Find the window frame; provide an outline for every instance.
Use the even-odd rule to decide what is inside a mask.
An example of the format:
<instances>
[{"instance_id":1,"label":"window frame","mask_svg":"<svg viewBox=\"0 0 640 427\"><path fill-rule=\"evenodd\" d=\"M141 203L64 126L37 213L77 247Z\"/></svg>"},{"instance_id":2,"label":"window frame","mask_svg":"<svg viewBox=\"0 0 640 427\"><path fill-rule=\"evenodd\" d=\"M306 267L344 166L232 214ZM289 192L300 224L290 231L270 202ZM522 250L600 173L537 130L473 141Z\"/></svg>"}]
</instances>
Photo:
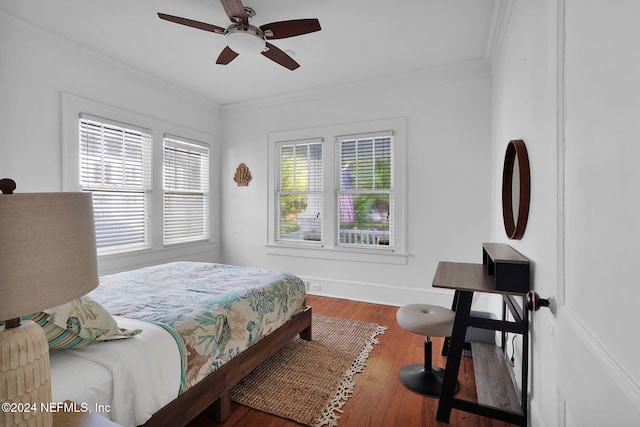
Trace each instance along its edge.
<instances>
[{"instance_id":1,"label":"window frame","mask_svg":"<svg viewBox=\"0 0 640 427\"><path fill-rule=\"evenodd\" d=\"M143 230L141 234L143 241L135 243L124 243L117 239L116 245L102 246L98 245L97 251L99 255L128 252L148 249L152 247L150 212L151 208L153 167L152 166L152 143L151 130L142 127L119 122L115 120L99 117L89 114L81 113L78 118L79 133L80 137L78 155L80 159L80 171L84 170L83 153L85 128L93 127L100 129L102 135L106 129L110 129L112 135L122 136L124 141L126 134L140 134L140 157L141 181L139 185L134 185L123 183L116 184L83 182L81 172L79 179L81 190L93 192L95 201L96 195L107 197L117 194L130 196L141 195L143 199L143 209L142 216ZM101 146L101 164L99 171L102 179L107 177L105 171L109 169L105 164L105 153L109 151L109 138L100 138ZM127 174L125 164L118 164L122 178L126 180ZM96 221L96 234L100 231L99 223ZM123 142L119 148L124 150L127 144ZM121 215L118 221L125 220L124 215ZM83 122L88 122L84 126ZM89 164L89 159L85 162Z\"/></svg>"},{"instance_id":2,"label":"window frame","mask_svg":"<svg viewBox=\"0 0 640 427\"><path fill-rule=\"evenodd\" d=\"M210 149L208 144L203 142L193 140L179 136L164 133L162 147L162 197L163 209L162 242L165 247L179 245L201 242L207 242L210 237L210 231L211 227L210 220L210 166L211 162ZM172 241L168 241L167 236L168 229L167 210L167 199L168 195L201 195L202 199L202 213L203 217L198 219L203 223L203 233L196 236L190 237L184 236L178 239ZM189 157L194 152L199 152L204 157L200 160L206 161L206 168L201 169L199 178L200 184L199 189L167 189L166 171L167 165L165 161L168 147L167 144L168 140L177 145L189 146L184 150L189 150ZM178 150L177 146L172 149Z\"/></svg>"},{"instance_id":3,"label":"window frame","mask_svg":"<svg viewBox=\"0 0 640 427\"><path fill-rule=\"evenodd\" d=\"M274 228L275 232L274 241L283 244L296 244L314 246L321 246L323 241L325 232L324 225L325 208L323 203L324 191L324 158L323 154L325 148L322 139L308 139L310 140L288 141L282 141L275 144L274 149L276 151L274 164L275 170L275 201L274 205L276 210L274 217L275 223ZM281 229L280 225L281 215L281 206L280 202L282 195L296 195L320 195L321 203L320 210L317 214L316 218L318 218L321 224L319 240L305 239L283 239L281 235ZM281 170L282 166L281 157L283 147L297 147L306 145L310 149L310 145L320 145L321 149L321 166L322 170L320 174L321 180L320 189L315 189L299 190L293 189L290 191L282 190L282 175Z\"/></svg>"},{"instance_id":4,"label":"window frame","mask_svg":"<svg viewBox=\"0 0 640 427\"><path fill-rule=\"evenodd\" d=\"M393 251L395 247L395 223L394 178L393 174L395 169L394 154L394 131L385 131L371 132L360 134L340 135L335 137L335 148L336 152L335 167L336 208L335 212L336 216L336 247L355 248L373 250ZM380 245L356 243L352 242L342 242L340 235L343 230L340 223L340 216L342 208L341 196L346 195L352 197L365 194L374 195L386 194L389 199L389 206L387 212L387 218L391 221L387 235L388 245ZM379 189L375 188L369 189L360 189L346 190L342 189L343 170L342 169L342 147L345 142L350 141L354 141L356 145L356 153L358 150L358 142L370 139L374 141L372 147L372 153L375 154L375 141L379 139L384 139L386 138L390 139L389 151L390 153L390 166L391 170L389 178L390 184L389 188ZM375 175L375 161L372 157L372 170ZM373 181L373 187L375 187L375 178Z\"/></svg>"},{"instance_id":5,"label":"window frame","mask_svg":"<svg viewBox=\"0 0 640 427\"><path fill-rule=\"evenodd\" d=\"M392 264L407 264L406 191L406 117L393 118L269 133L267 147L269 182L267 238L265 245L268 254L277 255L361 262L376 262ZM339 245L338 203L337 140L340 136L374 134L393 131L393 173L394 245L389 247L357 245ZM324 225L323 241L316 245L294 242L276 241L275 218L276 212L275 199L275 191L277 180L276 155L276 146L285 142L312 140L323 140Z\"/></svg>"}]
</instances>

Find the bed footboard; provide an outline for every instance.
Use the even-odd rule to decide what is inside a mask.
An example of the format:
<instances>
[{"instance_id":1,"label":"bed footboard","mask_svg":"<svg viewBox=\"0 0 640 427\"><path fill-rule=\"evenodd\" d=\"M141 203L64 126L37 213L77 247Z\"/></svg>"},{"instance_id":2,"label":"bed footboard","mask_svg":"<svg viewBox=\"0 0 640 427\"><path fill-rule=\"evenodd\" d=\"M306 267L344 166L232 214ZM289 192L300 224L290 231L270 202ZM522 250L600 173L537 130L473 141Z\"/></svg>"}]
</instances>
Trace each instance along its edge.
<instances>
[{"instance_id":1,"label":"bed footboard","mask_svg":"<svg viewBox=\"0 0 640 427\"><path fill-rule=\"evenodd\" d=\"M294 317L275 331L252 346L208 376L154 414L143 427L184 426L209 407L216 421L221 423L231 414L231 405L230 390L261 363L276 353L298 334L303 339L312 340L312 307L307 307L304 311Z\"/></svg>"}]
</instances>

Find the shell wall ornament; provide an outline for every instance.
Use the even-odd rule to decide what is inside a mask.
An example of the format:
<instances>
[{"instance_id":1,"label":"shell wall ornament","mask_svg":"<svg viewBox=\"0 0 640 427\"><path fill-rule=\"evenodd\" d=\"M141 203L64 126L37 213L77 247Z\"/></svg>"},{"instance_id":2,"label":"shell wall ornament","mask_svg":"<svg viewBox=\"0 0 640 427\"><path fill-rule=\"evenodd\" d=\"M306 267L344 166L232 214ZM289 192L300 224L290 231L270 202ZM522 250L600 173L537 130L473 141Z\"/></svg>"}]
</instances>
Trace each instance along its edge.
<instances>
[{"instance_id":1,"label":"shell wall ornament","mask_svg":"<svg viewBox=\"0 0 640 427\"><path fill-rule=\"evenodd\" d=\"M238 186L247 186L252 179L252 177L249 168L244 163L240 163L236 170L234 177L234 181L236 182Z\"/></svg>"}]
</instances>

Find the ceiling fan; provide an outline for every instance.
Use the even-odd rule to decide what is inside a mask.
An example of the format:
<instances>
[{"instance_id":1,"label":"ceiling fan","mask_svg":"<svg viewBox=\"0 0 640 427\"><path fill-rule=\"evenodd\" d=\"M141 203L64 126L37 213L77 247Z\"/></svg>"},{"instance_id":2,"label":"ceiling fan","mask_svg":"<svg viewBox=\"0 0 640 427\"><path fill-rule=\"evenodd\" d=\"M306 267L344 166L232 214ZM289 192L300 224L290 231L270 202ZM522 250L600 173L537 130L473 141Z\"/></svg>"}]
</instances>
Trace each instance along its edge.
<instances>
[{"instance_id":1,"label":"ceiling fan","mask_svg":"<svg viewBox=\"0 0 640 427\"><path fill-rule=\"evenodd\" d=\"M249 19L255 17L255 11L248 7L243 6L241 0L221 0L222 5L232 24L225 28L214 25L162 13L157 13L161 19L226 36L227 45L216 59L217 64L227 65L241 53L258 53L287 68L293 70L300 66L292 57L267 41L297 36L321 30L318 19L302 19L273 22L259 27L250 24Z\"/></svg>"}]
</instances>

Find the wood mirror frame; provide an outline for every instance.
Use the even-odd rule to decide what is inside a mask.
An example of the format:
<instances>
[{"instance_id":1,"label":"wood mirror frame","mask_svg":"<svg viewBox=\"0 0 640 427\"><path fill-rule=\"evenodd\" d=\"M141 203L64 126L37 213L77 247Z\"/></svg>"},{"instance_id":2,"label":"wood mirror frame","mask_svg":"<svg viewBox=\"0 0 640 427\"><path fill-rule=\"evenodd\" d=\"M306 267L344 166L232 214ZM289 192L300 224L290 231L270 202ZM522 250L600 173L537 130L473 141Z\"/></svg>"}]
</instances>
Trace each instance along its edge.
<instances>
[{"instance_id":1,"label":"wood mirror frame","mask_svg":"<svg viewBox=\"0 0 640 427\"><path fill-rule=\"evenodd\" d=\"M530 170L527 150L524 141L520 140L511 140L508 145L506 150L503 170L502 185L502 205L504 225L507 236L511 239L521 239L524 233L527 224L530 202ZM518 187L519 192L517 210L517 218L514 218L513 189L514 175L514 167L516 159L518 168Z\"/></svg>"}]
</instances>

